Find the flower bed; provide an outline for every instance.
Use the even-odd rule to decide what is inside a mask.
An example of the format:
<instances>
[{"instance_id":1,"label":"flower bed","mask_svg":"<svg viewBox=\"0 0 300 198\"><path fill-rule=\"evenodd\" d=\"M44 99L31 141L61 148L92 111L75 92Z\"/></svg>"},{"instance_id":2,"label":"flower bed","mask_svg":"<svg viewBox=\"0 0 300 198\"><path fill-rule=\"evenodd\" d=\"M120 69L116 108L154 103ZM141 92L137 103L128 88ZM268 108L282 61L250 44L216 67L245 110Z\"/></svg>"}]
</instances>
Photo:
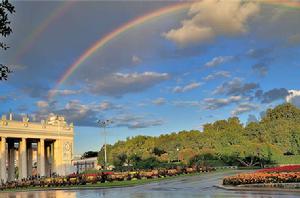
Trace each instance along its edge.
<instances>
[{"instance_id":1,"label":"flower bed","mask_svg":"<svg viewBox=\"0 0 300 198\"><path fill-rule=\"evenodd\" d=\"M286 166L282 166L269 168L261 169L255 172L270 172L268 173L275 172L296 172L300 171L300 165L290 165Z\"/></svg>"},{"instance_id":2,"label":"flower bed","mask_svg":"<svg viewBox=\"0 0 300 198\"><path fill-rule=\"evenodd\" d=\"M240 174L235 176L225 177L223 180L223 185L236 185L249 184L268 183L291 183L300 182L300 172L292 172L272 173L260 172L256 172L254 173Z\"/></svg>"}]
</instances>

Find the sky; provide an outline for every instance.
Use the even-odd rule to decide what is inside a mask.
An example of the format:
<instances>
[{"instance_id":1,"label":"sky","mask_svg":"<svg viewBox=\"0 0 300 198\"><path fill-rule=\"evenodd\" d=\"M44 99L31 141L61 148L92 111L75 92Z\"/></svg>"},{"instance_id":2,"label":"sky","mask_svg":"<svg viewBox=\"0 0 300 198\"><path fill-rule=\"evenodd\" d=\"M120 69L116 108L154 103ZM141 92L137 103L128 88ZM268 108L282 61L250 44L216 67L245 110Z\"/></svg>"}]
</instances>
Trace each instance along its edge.
<instances>
[{"instance_id":1,"label":"sky","mask_svg":"<svg viewBox=\"0 0 300 198\"><path fill-rule=\"evenodd\" d=\"M103 130L97 125L97 120L112 120L113 122L108 128L108 144L137 135L157 136L161 134L195 129L200 131L205 123L236 116L245 124L259 120L266 110L284 102L290 102L300 107L300 62L300 1L294 1L251 1L203 0L199 1L52 1L14 1L16 12L10 17L13 33L8 37L0 39L11 47L7 51L1 50L0 57L1 63L8 65L13 71L7 81L0 81L0 113L4 114L12 111L17 119L26 114L30 115L30 120L36 123L52 114L63 115L69 123L73 122L75 126L75 155L90 150L99 150L104 142Z\"/></svg>"}]
</instances>

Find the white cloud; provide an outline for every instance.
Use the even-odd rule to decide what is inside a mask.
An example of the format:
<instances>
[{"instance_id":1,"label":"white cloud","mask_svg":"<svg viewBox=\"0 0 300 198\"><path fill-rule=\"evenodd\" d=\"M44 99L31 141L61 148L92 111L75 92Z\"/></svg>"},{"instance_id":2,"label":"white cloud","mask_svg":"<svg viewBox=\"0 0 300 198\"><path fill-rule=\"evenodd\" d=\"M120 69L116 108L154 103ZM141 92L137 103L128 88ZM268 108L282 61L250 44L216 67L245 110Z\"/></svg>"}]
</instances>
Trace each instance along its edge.
<instances>
[{"instance_id":1,"label":"white cloud","mask_svg":"<svg viewBox=\"0 0 300 198\"><path fill-rule=\"evenodd\" d=\"M173 102L172 104L179 107L200 107L201 105L202 104L198 101L173 101Z\"/></svg>"},{"instance_id":2,"label":"white cloud","mask_svg":"<svg viewBox=\"0 0 300 198\"><path fill-rule=\"evenodd\" d=\"M112 103L108 101L104 101L102 102L98 105L96 105L94 106L95 110L103 111L114 110L123 109L123 106L121 105L117 105Z\"/></svg>"},{"instance_id":3,"label":"white cloud","mask_svg":"<svg viewBox=\"0 0 300 198\"><path fill-rule=\"evenodd\" d=\"M224 77L222 78L227 78L231 76L230 72L226 71L219 71L212 74L210 74L204 78L205 81L214 80L214 79Z\"/></svg>"},{"instance_id":4,"label":"white cloud","mask_svg":"<svg viewBox=\"0 0 300 198\"><path fill-rule=\"evenodd\" d=\"M81 115L84 114L86 114L86 112L90 110L90 109L89 105L81 104L79 100L71 100L73 101L69 101L65 106L65 110L77 110L75 111Z\"/></svg>"},{"instance_id":5,"label":"white cloud","mask_svg":"<svg viewBox=\"0 0 300 198\"><path fill-rule=\"evenodd\" d=\"M235 109L230 113L234 116L235 116L248 112L258 109L259 107L258 105L249 103L241 103L243 104L239 104L236 109Z\"/></svg>"},{"instance_id":6,"label":"white cloud","mask_svg":"<svg viewBox=\"0 0 300 198\"><path fill-rule=\"evenodd\" d=\"M132 63L135 64L140 64L142 62L141 58L135 55L133 55L132 58Z\"/></svg>"},{"instance_id":7,"label":"white cloud","mask_svg":"<svg viewBox=\"0 0 300 198\"><path fill-rule=\"evenodd\" d=\"M161 97L153 100L152 99L152 103L156 105L162 105L166 103L166 99Z\"/></svg>"},{"instance_id":8,"label":"white cloud","mask_svg":"<svg viewBox=\"0 0 300 198\"><path fill-rule=\"evenodd\" d=\"M37 101L36 103L37 107L42 108L47 108L49 106L48 102L44 101Z\"/></svg>"},{"instance_id":9,"label":"white cloud","mask_svg":"<svg viewBox=\"0 0 300 198\"><path fill-rule=\"evenodd\" d=\"M164 120L160 119L152 119L146 118L143 116L139 116L127 114L125 115L119 115L111 119L115 121L114 122L116 127L126 127L130 129L148 128L150 127L159 126L164 124Z\"/></svg>"},{"instance_id":10,"label":"white cloud","mask_svg":"<svg viewBox=\"0 0 300 198\"><path fill-rule=\"evenodd\" d=\"M175 93L181 93L195 89L201 86L203 84L199 82L194 82L192 83L191 83L182 87L183 86L178 86L174 87L172 91Z\"/></svg>"},{"instance_id":11,"label":"white cloud","mask_svg":"<svg viewBox=\"0 0 300 198\"><path fill-rule=\"evenodd\" d=\"M289 91L289 95L286 96L286 102L292 103L297 106L300 107L300 90L289 90L288 93Z\"/></svg>"},{"instance_id":12,"label":"white cloud","mask_svg":"<svg viewBox=\"0 0 300 198\"><path fill-rule=\"evenodd\" d=\"M187 43L203 42L211 40L214 36L214 31L213 33L212 29L205 27L198 27L192 24L185 21L182 23L182 27L178 29L172 29L168 32L163 34L167 39L175 41L176 43L180 45L184 45Z\"/></svg>"},{"instance_id":13,"label":"white cloud","mask_svg":"<svg viewBox=\"0 0 300 198\"><path fill-rule=\"evenodd\" d=\"M49 114L54 114L63 115L70 122L74 122L75 125L82 126L96 126L96 121L101 117L104 112L113 112L116 110L119 114L119 110L123 109L123 105L117 105L107 101L103 101L99 103L83 103L78 100L72 100L67 102L64 106L60 107L57 106L55 101L49 103L46 101L39 101L36 103L38 110L33 113L35 120L39 120L46 119Z\"/></svg>"},{"instance_id":14,"label":"white cloud","mask_svg":"<svg viewBox=\"0 0 300 198\"><path fill-rule=\"evenodd\" d=\"M206 109L215 110L233 103L239 102L243 99L242 98L241 96L231 96L227 98L208 98L204 99L205 110Z\"/></svg>"},{"instance_id":15,"label":"white cloud","mask_svg":"<svg viewBox=\"0 0 300 198\"><path fill-rule=\"evenodd\" d=\"M294 99L293 98L300 96L300 90L289 90L289 94L286 98L287 103L288 102L290 102Z\"/></svg>"},{"instance_id":16,"label":"white cloud","mask_svg":"<svg viewBox=\"0 0 300 198\"><path fill-rule=\"evenodd\" d=\"M219 57L215 57L210 61L205 64L206 67L214 67L221 64L229 61L233 59L235 57L231 56L217 56Z\"/></svg>"},{"instance_id":17,"label":"white cloud","mask_svg":"<svg viewBox=\"0 0 300 198\"><path fill-rule=\"evenodd\" d=\"M259 84L257 83L243 83L242 79L238 78L234 78L234 79L224 83L217 87L213 92L213 94L217 94L234 95L248 95L254 91L255 90L259 88Z\"/></svg>"},{"instance_id":18,"label":"white cloud","mask_svg":"<svg viewBox=\"0 0 300 198\"><path fill-rule=\"evenodd\" d=\"M247 32L247 23L250 18L256 15L259 11L259 7L257 3L238 0L233 1L221 0L203 0L193 4L189 11L189 18L181 22L181 27L177 29L172 29L162 35L168 39L173 41L179 45L183 46L199 42L200 43L206 42L212 39L217 36L222 35L235 35Z\"/></svg>"},{"instance_id":19,"label":"white cloud","mask_svg":"<svg viewBox=\"0 0 300 198\"><path fill-rule=\"evenodd\" d=\"M98 80L95 80L89 83L89 89L92 93L102 95L114 96L118 97L128 93L134 93L143 91L149 88L154 86L159 83L168 79L169 79L169 75L167 73L145 72L143 73L132 73L128 74L120 73L115 73L111 75Z\"/></svg>"},{"instance_id":20,"label":"white cloud","mask_svg":"<svg viewBox=\"0 0 300 198\"><path fill-rule=\"evenodd\" d=\"M51 95L57 95L64 96L77 94L81 93L81 90L67 90L69 89L60 90L54 89L56 90L50 90L48 94Z\"/></svg>"}]
</instances>

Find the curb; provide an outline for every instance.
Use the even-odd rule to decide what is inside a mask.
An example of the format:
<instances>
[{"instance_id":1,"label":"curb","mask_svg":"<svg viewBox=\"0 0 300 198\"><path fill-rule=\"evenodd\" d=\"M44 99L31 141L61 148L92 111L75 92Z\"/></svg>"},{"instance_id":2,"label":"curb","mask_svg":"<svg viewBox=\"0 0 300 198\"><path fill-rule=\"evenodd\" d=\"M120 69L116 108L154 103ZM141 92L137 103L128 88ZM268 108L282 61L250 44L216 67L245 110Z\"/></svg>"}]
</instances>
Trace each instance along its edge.
<instances>
[{"instance_id":1,"label":"curb","mask_svg":"<svg viewBox=\"0 0 300 198\"><path fill-rule=\"evenodd\" d=\"M214 185L214 187L225 190L230 191L274 191L289 192L293 192L300 193L300 189L287 188L271 187L255 187L247 186L249 187L243 186L244 187L238 186L225 186L221 184L219 185Z\"/></svg>"}]
</instances>

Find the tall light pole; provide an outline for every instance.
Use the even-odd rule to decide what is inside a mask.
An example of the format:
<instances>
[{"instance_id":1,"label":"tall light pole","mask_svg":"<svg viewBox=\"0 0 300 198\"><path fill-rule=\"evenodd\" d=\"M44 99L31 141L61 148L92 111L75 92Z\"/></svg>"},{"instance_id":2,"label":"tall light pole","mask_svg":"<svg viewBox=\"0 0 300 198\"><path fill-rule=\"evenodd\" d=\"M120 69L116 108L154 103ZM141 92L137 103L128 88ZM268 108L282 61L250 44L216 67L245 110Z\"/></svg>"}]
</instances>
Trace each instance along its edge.
<instances>
[{"instance_id":1,"label":"tall light pole","mask_svg":"<svg viewBox=\"0 0 300 198\"><path fill-rule=\"evenodd\" d=\"M112 122L111 120L98 120L97 122L102 129L103 127L104 137L104 167L106 170L107 166L107 156L106 141L106 127L110 125L109 124L113 123Z\"/></svg>"}]
</instances>

